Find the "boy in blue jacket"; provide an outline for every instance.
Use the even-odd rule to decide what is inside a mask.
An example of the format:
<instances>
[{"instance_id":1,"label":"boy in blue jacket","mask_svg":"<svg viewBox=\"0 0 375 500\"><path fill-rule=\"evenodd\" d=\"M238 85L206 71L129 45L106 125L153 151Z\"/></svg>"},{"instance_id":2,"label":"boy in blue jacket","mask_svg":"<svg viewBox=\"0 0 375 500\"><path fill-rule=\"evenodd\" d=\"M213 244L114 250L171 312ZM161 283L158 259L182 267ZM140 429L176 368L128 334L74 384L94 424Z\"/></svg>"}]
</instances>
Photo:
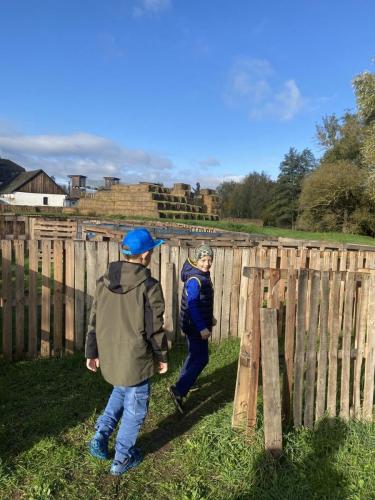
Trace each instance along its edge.
<instances>
[{"instance_id":1,"label":"boy in blue jacket","mask_svg":"<svg viewBox=\"0 0 375 500\"><path fill-rule=\"evenodd\" d=\"M209 357L208 350L208 339L211 335L214 324L213 307L214 293L210 273L213 257L213 252L209 245L204 244L197 247L194 252L194 260L186 259L181 271L181 278L184 283L180 312L180 326L186 337L188 349L188 355L180 372L178 381L168 389L171 397L178 411L183 415L183 400L208 362Z\"/></svg>"}]
</instances>

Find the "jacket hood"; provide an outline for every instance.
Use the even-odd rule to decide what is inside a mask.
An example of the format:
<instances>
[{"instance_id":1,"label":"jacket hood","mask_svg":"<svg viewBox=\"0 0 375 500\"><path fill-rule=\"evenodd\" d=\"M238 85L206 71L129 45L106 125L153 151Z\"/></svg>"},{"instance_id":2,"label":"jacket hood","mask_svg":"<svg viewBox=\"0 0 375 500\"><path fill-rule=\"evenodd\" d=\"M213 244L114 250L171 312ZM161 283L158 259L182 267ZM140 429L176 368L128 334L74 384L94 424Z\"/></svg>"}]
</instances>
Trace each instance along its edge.
<instances>
[{"instance_id":1,"label":"jacket hood","mask_svg":"<svg viewBox=\"0 0 375 500\"><path fill-rule=\"evenodd\" d=\"M110 263L103 278L104 284L109 290L115 293L126 293L138 286L148 278L150 277L150 270L140 264L123 261L119 261Z\"/></svg>"},{"instance_id":2,"label":"jacket hood","mask_svg":"<svg viewBox=\"0 0 375 500\"><path fill-rule=\"evenodd\" d=\"M190 259L187 259L184 264L181 270L181 279L184 283L185 282L193 275L197 276L198 275L205 277L210 277L210 273L209 271L205 272L200 270Z\"/></svg>"}]
</instances>

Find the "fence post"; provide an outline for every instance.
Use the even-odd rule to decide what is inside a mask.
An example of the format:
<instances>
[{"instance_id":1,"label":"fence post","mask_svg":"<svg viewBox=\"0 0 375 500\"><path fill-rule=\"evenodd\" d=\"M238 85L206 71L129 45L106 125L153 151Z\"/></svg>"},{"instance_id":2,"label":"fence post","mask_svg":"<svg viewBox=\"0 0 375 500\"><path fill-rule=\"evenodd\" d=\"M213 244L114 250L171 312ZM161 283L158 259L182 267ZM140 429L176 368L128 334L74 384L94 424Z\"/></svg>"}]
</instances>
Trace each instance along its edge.
<instances>
[{"instance_id":1,"label":"fence post","mask_svg":"<svg viewBox=\"0 0 375 500\"><path fill-rule=\"evenodd\" d=\"M282 451L282 436L281 413L280 381L279 366L278 336L277 333L277 313L276 309L261 308L260 311L260 325L262 349L262 377L263 389L264 423L265 449L275 457L281 456Z\"/></svg>"}]
</instances>

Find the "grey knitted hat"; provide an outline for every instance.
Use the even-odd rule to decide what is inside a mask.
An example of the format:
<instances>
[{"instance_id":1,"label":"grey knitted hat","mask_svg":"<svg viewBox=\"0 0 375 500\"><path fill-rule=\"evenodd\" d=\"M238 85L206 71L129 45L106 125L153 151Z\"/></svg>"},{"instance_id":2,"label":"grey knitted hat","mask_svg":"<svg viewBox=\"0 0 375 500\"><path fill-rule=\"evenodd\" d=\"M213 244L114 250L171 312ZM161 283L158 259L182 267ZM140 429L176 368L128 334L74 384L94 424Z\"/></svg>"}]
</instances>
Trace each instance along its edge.
<instances>
[{"instance_id":1,"label":"grey knitted hat","mask_svg":"<svg viewBox=\"0 0 375 500\"><path fill-rule=\"evenodd\" d=\"M208 245L206 244L202 244L195 248L194 253L194 260L195 262L202 258L203 257L208 256L212 258L213 258L213 252L212 248Z\"/></svg>"}]
</instances>

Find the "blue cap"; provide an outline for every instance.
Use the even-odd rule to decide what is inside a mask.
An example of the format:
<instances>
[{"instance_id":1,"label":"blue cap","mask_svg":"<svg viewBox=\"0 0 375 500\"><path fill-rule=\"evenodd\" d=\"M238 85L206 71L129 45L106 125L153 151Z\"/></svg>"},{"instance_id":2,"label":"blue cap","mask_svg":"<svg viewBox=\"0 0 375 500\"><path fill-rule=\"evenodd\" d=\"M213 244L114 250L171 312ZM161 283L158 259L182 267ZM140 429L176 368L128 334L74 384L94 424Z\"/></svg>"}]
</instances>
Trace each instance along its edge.
<instances>
[{"instance_id":1,"label":"blue cap","mask_svg":"<svg viewBox=\"0 0 375 500\"><path fill-rule=\"evenodd\" d=\"M123 249L122 252L127 255L136 255L141 254L154 248L164 243L164 240L158 239L153 239L150 233L147 229L143 228L136 228L136 229L129 231L124 237L122 241L122 245L127 247L127 249Z\"/></svg>"}]
</instances>

